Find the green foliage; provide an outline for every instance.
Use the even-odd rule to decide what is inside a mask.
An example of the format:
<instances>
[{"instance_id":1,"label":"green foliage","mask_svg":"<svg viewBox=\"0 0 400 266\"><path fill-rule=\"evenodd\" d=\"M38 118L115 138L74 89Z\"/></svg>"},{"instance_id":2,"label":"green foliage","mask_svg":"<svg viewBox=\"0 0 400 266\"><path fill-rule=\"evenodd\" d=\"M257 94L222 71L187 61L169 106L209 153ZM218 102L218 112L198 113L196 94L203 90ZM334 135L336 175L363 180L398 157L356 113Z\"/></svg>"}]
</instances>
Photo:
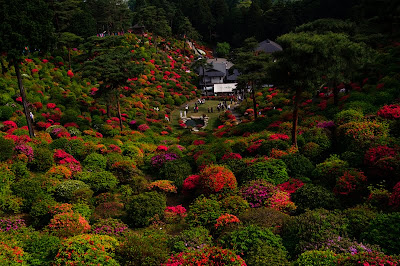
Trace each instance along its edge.
<instances>
[{"instance_id":1,"label":"green foliage","mask_svg":"<svg viewBox=\"0 0 400 266\"><path fill-rule=\"evenodd\" d=\"M246 211L237 217L245 224L251 224L266 228L273 228L274 232L279 230L283 225L290 217L290 216L272 208L261 207L259 208L251 208Z\"/></svg>"},{"instance_id":2,"label":"green foliage","mask_svg":"<svg viewBox=\"0 0 400 266\"><path fill-rule=\"evenodd\" d=\"M83 189L88 189L91 187L82 181L78 180L67 180L57 185L55 189L55 195L62 200L68 201L73 200L77 191Z\"/></svg>"},{"instance_id":3,"label":"green foliage","mask_svg":"<svg viewBox=\"0 0 400 266\"><path fill-rule=\"evenodd\" d=\"M368 243L375 244L379 245L383 250L387 254L391 255L400 253L400 244L398 240L398 236L400 232L400 212L393 212L395 213L383 214L379 214L372 220L370 224L366 229L361 235L361 239L365 239Z\"/></svg>"},{"instance_id":4,"label":"green foliage","mask_svg":"<svg viewBox=\"0 0 400 266\"><path fill-rule=\"evenodd\" d=\"M32 225L36 228L42 228L48 224L51 218L51 213L50 215L49 207L54 205L56 202L54 199L50 198L37 198L34 203L33 203L31 208L29 214L31 218Z\"/></svg>"},{"instance_id":5,"label":"green foliage","mask_svg":"<svg viewBox=\"0 0 400 266\"><path fill-rule=\"evenodd\" d=\"M364 119L364 116L362 112L358 110L351 109L347 109L340 112L335 115L335 123L338 125L342 125L350 122L361 121Z\"/></svg>"},{"instance_id":6,"label":"green foliage","mask_svg":"<svg viewBox=\"0 0 400 266\"><path fill-rule=\"evenodd\" d=\"M97 193L106 192L115 188L119 182L117 178L110 172L106 171L100 171L98 172L86 172L81 174L80 177L81 181L82 181L89 185L92 190Z\"/></svg>"},{"instance_id":7,"label":"green foliage","mask_svg":"<svg viewBox=\"0 0 400 266\"><path fill-rule=\"evenodd\" d=\"M16 161L11 165L11 169L17 179L19 179L28 178L30 174L28 169L27 168L27 164L24 162L20 161Z\"/></svg>"},{"instance_id":8,"label":"green foliage","mask_svg":"<svg viewBox=\"0 0 400 266\"><path fill-rule=\"evenodd\" d=\"M207 198L203 196L199 196L190 206L189 211L186 219L189 225L194 226L200 226L209 227L215 224L217 218L222 214L221 205L216 199L212 198Z\"/></svg>"},{"instance_id":9,"label":"green foliage","mask_svg":"<svg viewBox=\"0 0 400 266\"><path fill-rule=\"evenodd\" d=\"M284 150L288 149L290 145L289 144L288 142L283 140L278 139L276 140L269 140L263 141L259 149L261 153L261 154L269 156L272 150L273 149Z\"/></svg>"},{"instance_id":10,"label":"green foliage","mask_svg":"<svg viewBox=\"0 0 400 266\"><path fill-rule=\"evenodd\" d=\"M322 163L317 165L315 169L312 174L313 174L313 178L315 182L321 185L329 188L333 188L336 183L336 179L343 175L344 171L348 168L348 163L342 160L336 155L332 155Z\"/></svg>"},{"instance_id":11,"label":"green foliage","mask_svg":"<svg viewBox=\"0 0 400 266\"><path fill-rule=\"evenodd\" d=\"M77 236L71 237L63 241L61 247L58 252L59 254L54 261L54 265L60 265L76 264L89 265L93 266L98 264L106 266L114 266L119 264L113 257L114 257L115 248L120 244L115 238L105 235L101 235L83 234Z\"/></svg>"},{"instance_id":12,"label":"green foliage","mask_svg":"<svg viewBox=\"0 0 400 266\"><path fill-rule=\"evenodd\" d=\"M295 262L294 265L299 266L332 266L337 265L336 262L336 254L333 252L329 250L325 251L311 250L312 251L307 251L302 253Z\"/></svg>"},{"instance_id":13,"label":"green foliage","mask_svg":"<svg viewBox=\"0 0 400 266\"><path fill-rule=\"evenodd\" d=\"M252 225L248 225L237 229L228 234L223 236L219 241L222 245L222 246L233 250L238 254L245 254L244 257L246 257L249 251L258 246L264 245L268 245L276 249L285 250L280 236L276 235L269 229L256 226Z\"/></svg>"},{"instance_id":14,"label":"green foliage","mask_svg":"<svg viewBox=\"0 0 400 266\"><path fill-rule=\"evenodd\" d=\"M33 171L41 172L45 172L49 170L53 165L54 163L53 154L50 150L43 148L35 148L34 151L34 157L33 161L28 163L29 168Z\"/></svg>"},{"instance_id":15,"label":"green foliage","mask_svg":"<svg viewBox=\"0 0 400 266\"><path fill-rule=\"evenodd\" d=\"M217 43L216 52L218 55L218 57L225 57L229 54L230 50L230 46L229 43L224 42L222 43Z\"/></svg>"},{"instance_id":16,"label":"green foliage","mask_svg":"<svg viewBox=\"0 0 400 266\"><path fill-rule=\"evenodd\" d=\"M103 155L96 153L92 153L88 155L83 162L84 166L85 169L90 172L97 171L105 170L107 161L107 157L106 159Z\"/></svg>"},{"instance_id":17,"label":"green foliage","mask_svg":"<svg viewBox=\"0 0 400 266\"><path fill-rule=\"evenodd\" d=\"M237 216L238 215L244 212L250 208L250 206L248 202L240 196L229 196L224 198L220 201L220 202L222 210L227 213L232 214Z\"/></svg>"},{"instance_id":18,"label":"green foliage","mask_svg":"<svg viewBox=\"0 0 400 266\"><path fill-rule=\"evenodd\" d=\"M318 243L339 235L345 235L347 231L347 221L341 213L337 211L329 211L322 209L317 209L315 210L306 212L289 220L283 227L282 235L283 243L289 252L291 256L297 255L303 252L305 248L310 248Z\"/></svg>"},{"instance_id":19,"label":"green foliage","mask_svg":"<svg viewBox=\"0 0 400 266\"><path fill-rule=\"evenodd\" d=\"M121 265L141 266L160 265L166 261L169 255L168 240L168 235L163 231L146 231L144 235L139 235L135 233L132 233L125 237L123 241L116 251L116 258Z\"/></svg>"},{"instance_id":20,"label":"green foliage","mask_svg":"<svg viewBox=\"0 0 400 266\"><path fill-rule=\"evenodd\" d=\"M363 240L360 237L362 233L366 230L377 215L378 213L374 210L373 210L366 206L360 205L362 206L358 206L351 208L345 210L344 213L348 221L349 221L348 226L349 237L355 238L359 241Z\"/></svg>"},{"instance_id":21,"label":"green foliage","mask_svg":"<svg viewBox=\"0 0 400 266\"><path fill-rule=\"evenodd\" d=\"M61 240L55 236L50 235L46 234L32 234L24 243L24 251L29 252L29 265L41 266L44 265L48 266L52 265L53 261L54 260L61 245Z\"/></svg>"},{"instance_id":22,"label":"green foliage","mask_svg":"<svg viewBox=\"0 0 400 266\"><path fill-rule=\"evenodd\" d=\"M1 136L0 137L0 150L2 151L0 154L0 161L5 161L11 158L13 154L14 146L14 144L12 140L10 140L6 139Z\"/></svg>"},{"instance_id":23,"label":"green foliage","mask_svg":"<svg viewBox=\"0 0 400 266\"><path fill-rule=\"evenodd\" d=\"M271 246L267 244L260 244L262 245L256 246L249 251L246 258L246 264L250 266L267 266L271 265L282 266L286 266L291 265L287 257L287 253L285 250L276 248Z\"/></svg>"},{"instance_id":24,"label":"green foliage","mask_svg":"<svg viewBox=\"0 0 400 266\"><path fill-rule=\"evenodd\" d=\"M160 171L161 177L160 179L165 179L173 181L175 185L179 188L181 188L184 180L186 178L190 175L192 174L192 168L188 161L182 158L176 160L168 161L161 167Z\"/></svg>"},{"instance_id":25,"label":"green foliage","mask_svg":"<svg viewBox=\"0 0 400 266\"><path fill-rule=\"evenodd\" d=\"M239 178L239 183L244 183L248 181L259 179L265 180L275 185L283 183L290 179L287 172L285 163L281 160L277 159L271 159L264 162L259 162L251 165L244 170L242 174Z\"/></svg>"},{"instance_id":26,"label":"green foliage","mask_svg":"<svg viewBox=\"0 0 400 266\"><path fill-rule=\"evenodd\" d=\"M166 197L162 194L155 192L146 192L138 195L132 196L126 207L127 211L127 218L128 224L134 227L144 227L149 225L152 219L157 215L162 218L166 205Z\"/></svg>"},{"instance_id":27,"label":"green foliage","mask_svg":"<svg viewBox=\"0 0 400 266\"><path fill-rule=\"evenodd\" d=\"M32 178L19 180L19 181L12 184L12 189L15 195L20 196L23 200L23 207L26 211L30 210L31 207L33 203L36 199L40 197L44 197L48 198L50 196L42 189L41 185L43 180L39 178L35 177Z\"/></svg>"},{"instance_id":28,"label":"green foliage","mask_svg":"<svg viewBox=\"0 0 400 266\"><path fill-rule=\"evenodd\" d=\"M14 111L12 107L11 106L3 105L5 106L0 106L0 120L5 121L10 119L10 117L12 117Z\"/></svg>"},{"instance_id":29,"label":"green foliage","mask_svg":"<svg viewBox=\"0 0 400 266\"><path fill-rule=\"evenodd\" d=\"M332 191L327 189L323 186L310 184L306 184L300 188L294 193L291 196L291 198L297 207L297 212L302 213L307 209L314 210L312 209L322 208L330 210L337 209L340 205L338 200Z\"/></svg>"},{"instance_id":30,"label":"green foliage","mask_svg":"<svg viewBox=\"0 0 400 266\"><path fill-rule=\"evenodd\" d=\"M93 211L89 205L85 203L77 203L73 204L72 210L77 213L78 213L82 216L87 220L89 220L93 212Z\"/></svg>"},{"instance_id":31,"label":"green foliage","mask_svg":"<svg viewBox=\"0 0 400 266\"><path fill-rule=\"evenodd\" d=\"M302 155L298 154L291 154L281 157L282 161L283 160L287 167L287 171L289 176L293 178L297 178L301 179L305 177L307 178L311 176L312 171L314 170L314 166L310 160L306 157Z\"/></svg>"},{"instance_id":32,"label":"green foliage","mask_svg":"<svg viewBox=\"0 0 400 266\"><path fill-rule=\"evenodd\" d=\"M199 247L205 246L206 245L211 246L212 244L212 237L210 234L209 230L203 227L200 226L185 230L178 236L176 237L175 238L173 242L173 250L174 252L178 252L187 251L191 249L196 249Z\"/></svg>"}]
</instances>

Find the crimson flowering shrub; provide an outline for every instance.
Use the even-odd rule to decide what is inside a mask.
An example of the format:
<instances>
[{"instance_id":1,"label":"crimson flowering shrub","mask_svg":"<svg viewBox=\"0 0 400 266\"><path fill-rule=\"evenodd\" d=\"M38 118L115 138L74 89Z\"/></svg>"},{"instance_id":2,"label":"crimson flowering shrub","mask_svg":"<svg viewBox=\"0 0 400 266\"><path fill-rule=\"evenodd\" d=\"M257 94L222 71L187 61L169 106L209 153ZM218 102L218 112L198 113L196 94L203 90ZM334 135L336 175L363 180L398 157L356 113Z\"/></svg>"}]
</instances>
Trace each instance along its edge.
<instances>
[{"instance_id":1,"label":"crimson flowering shrub","mask_svg":"<svg viewBox=\"0 0 400 266\"><path fill-rule=\"evenodd\" d=\"M237 185L236 179L234 175L230 170L223 166L216 165L212 165L207 167L200 172L200 183L202 187L206 192L211 193L215 193L222 192L225 190L231 191L236 189Z\"/></svg>"},{"instance_id":2,"label":"crimson flowering shrub","mask_svg":"<svg viewBox=\"0 0 400 266\"><path fill-rule=\"evenodd\" d=\"M185 194L189 193L195 189L199 187L200 183L200 176L198 175L189 175L183 182L183 193Z\"/></svg>"},{"instance_id":3,"label":"crimson flowering shrub","mask_svg":"<svg viewBox=\"0 0 400 266\"><path fill-rule=\"evenodd\" d=\"M165 210L164 211L164 217L167 222L170 223L178 222L183 220L187 215L186 208L185 209L182 205L178 205L176 206L167 206Z\"/></svg>"},{"instance_id":4,"label":"crimson flowering shrub","mask_svg":"<svg viewBox=\"0 0 400 266\"><path fill-rule=\"evenodd\" d=\"M365 266L382 265L390 265L394 266L400 264L400 258L397 256L389 256L379 252L362 252L353 254L350 253L344 254L340 256L336 256L336 262L335 260L336 265L346 266L361 265Z\"/></svg>"},{"instance_id":5,"label":"crimson flowering shrub","mask_svg":"<svg viewBox=\"0 0 400 266\"><path fill-rule=\"evenodd\" d=\"M389 205L396 210L399 210L400 206L400 182L398 182L394 187L391 195L390 196L389 201Z\"/></svg>"},{"instance_id":6,"label":"crimson flowering shrub","mask_svg":"<svg viewBox=\"0 0 400 266\"><path fill-rule=\"evenodd\" d=\"M223 156L221 160L223 161L230 160L241 160L242 158L242 156L238 153L230 153L223 155Z\"/></svg>"},{"instance_id":7,"label":"crimson flowering shrub","mask_svg":"<svg viewBox=\"0 0 400 266\"><path fill-rule=\"evenodd\" d=\"M58 149L56 150L55 151L53 156L54 158L54 160L57 164L64 165L69 168L72 172L74 174L81 171L81 167L80 162L76 160L73 156L67 153L64 150Z\"/></svg>"},{"instance_id":8,"label":"crimson flowering shrub","mask_svg":"<svg viewBox=\"0 0 400 266\"><path fill-rule=\"evenodd\" d=\"M150 129L150 127L148 125L144 124L140 125L139 124L138 129L139 131L144 132Z\"/></svg>"},{"instance_id":9,"label":"crimson flowering shrub","mask_svg":"<svg viewBox=\"0 0 400 266\"><path fill-rule=\"evenodd\" d=\"M334 188L334 193L338 195L348 195L362 192L366 187L367 183L367 178L362 171L359 171L355 169L350 169L352 170L346 170L341 177L339 177Z\"/></svg>"},{"instance_id":10,"label":"crimson flowering shrub","mask_svg":"<svg viewBox=\"0 0 400 266\"><path fill-rule=\"evenodd\" d=\"M273 134L269 136L269 140L288 140L289 138L289 136L285 134L275 133L277 134Z\"/></svg>"},{"instance_id":11,"label":"crimson flowering shrub","mask_svg":"<svg viewBox=\"0 0 400 266\"><path fill-rule=\"evenodd\" d=\"M114 236L122 236L128 230L128 226L119 220L117 219L110 218L106 219L99 219L96 223L92 225L91 230L92 228L92 233L96 234Z\"/></svg>"},{"instance_id":12,"label":"crimson flowering shrub","mask_svg":"<svg viewBox=\"0 0 400 266\"><path fill-rule=\"evenodd\" d=\"M194 140L193 143L193 145L197 146L201 145L204 145L205 143L205 141L203 140Z\"/></svg>"},{"instance_id":13,"label":"crimson flowering shrub","mask_svg":"<svg viewBox=\"0 0 400 266\"><path fill-rule=\"evenodd\" d=\"M115 249L120 243L113 237L105 235L83 234L66 239L63 243L57 254L53 265L59 266L66 265L86 265L91 266L100 265L109 266L118 265L118 262L113 258Z\"/></svg>"},{"instance_id":14,"label":"crimson flowering shrub","mask_svg":"<svg viewBox=\"0 0 400 266\"><path fill-rule=\"evenodd\" d=\"M69 237L75 235L82 234L90 231L91 227L86 219L82 216L77 213L71 212L66 212L64 213L56 214L50 221L48 228L53 234L59 237Z\"/></svg>"},{"instance_id":15,"label":"crimson flowering shrub","mask_svg":"<svg viewBox=\"0 0 400 266\"><path fill-rule=\"evenodd\" d=\"M221 229L221 227L224 227L229 226L235 224L239 224L240 222L239 218L234 215L230 214L222 214L221 216L217 218L216 222L214 225L215 229Z\"/></svg>"},{"instance_id":16,"label":"crimson flowering shrub","mask_svg":"<svg viewBox=\"0 0 400 266\"><path fill-rule=\"evenodd\" d=\"M172 266L185 265L189 266L206 265L218 265L245 266L246 264L244 260L239 256L232 251L228 249L224 249L220 247L210 247L206 246L204 248L180 253L171 256L168 260L163 266Z\"/></svg>"},{"instance_id":17,"label":"crimson flowering shrub","mask_svg":"<svg viewBox=\"0 0 400 266\"><path fill-rule=\"evenodd\" d=\"M365 153L364 160L365 164L369 166L373 166L381 159L387 157L393 157L397 155L397 153L396 149L388 147L389 146L383 145L385 146L380 146L372 147Z\"/></svg>"},{"instance_id":18,"label":"crimson flowering shrub","mask_svg":"<svg viewBox=\"0 0 400 266\"><path fill-rule=\"evenodd\" d=\"M291 178L292 179L288 179L290 180L286 182L278 185L279 189L288 193L291 194L295 192L305 184L301 181L301 180L293 178Z\"/></svg>"},{"instance_id":19,"label":"crimson flowering shrub","mask_svg":"<svg viewBox=\"0 0 400 266\"><path fill-rule=\"evenodd\" d=\"M391 119L396 119L400 118L400 105L396 104L391 104L393 105L387 105L383 106L379 111L378 109L377 115L384 118Z\"/></svg>"}]
</instances>

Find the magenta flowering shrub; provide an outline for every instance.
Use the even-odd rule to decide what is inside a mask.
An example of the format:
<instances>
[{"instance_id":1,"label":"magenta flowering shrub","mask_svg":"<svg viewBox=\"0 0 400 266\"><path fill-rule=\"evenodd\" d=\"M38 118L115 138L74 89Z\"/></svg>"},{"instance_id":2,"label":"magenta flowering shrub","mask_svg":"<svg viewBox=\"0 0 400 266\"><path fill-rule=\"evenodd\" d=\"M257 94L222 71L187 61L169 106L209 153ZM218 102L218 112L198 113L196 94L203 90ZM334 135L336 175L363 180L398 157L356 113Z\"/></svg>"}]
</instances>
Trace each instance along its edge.
<instances>
[{"instance_id":1,"label":"magenta flowering shrub","mask_svg":"<svg viewBox=\"0 0 400 266\"><path fill-rule=\"evenodd\" d=\"M241 194L244 199L249 203L250 207L255 208L263 206L265 201L274 194L280 190L277 187L270 183L266 181L262 180L256 180L252 181L241 189Z\"/></svg>"},{"instance_id":2,"label":"magenta flowering shrub","mask_svg":"<svg viewBox=\"0 0 400 266\"><path fill-rule=\"evenodd\" d=\"M7 217L9 218L4 217L2 218L0 218L0 232L4 232L15 231L23 227L26 227L25 220L21 218L17 217Z\"/></svg>"},{"instance_id":3,"label":"magenta flowering shrub","mask_svg":"<svg viewBox=\"0 0 400 266\"><path fill-rule=\"evenodd\" d=\"M58 164L67 166L73 173L74 174L81 171L81 167L80 162L76 160L73 156L67 153L63 150L59 149L55 150L55 151L53 156L56 163Z\"/></svg>"},{"instance_id":4,"label":"magenta flowering shrub","mask_svg":"<svg viewBox=\"0 0 400 266\"><path fill-rule=\"evenodd\" d=\"M18 154L23 154L27 156L28 160L28 162L30 162L34 159L34 155L33 148L30 146L25 144L15 145L14 151Z\"/></svg>"},{"instance_id":5,"label":"magenta flowering shrub","mask_svg":"<svg viewBox=\"0 0 400 266\"><path fill-rule=\"evenodd\" d=\"M318 128L325 128L330 129L335 127L335 125L334 121L322 121L324 122L319 122L317 125Z\"/></svg>"},{"instance_id":6,"label":"magenta flowering shrub","mask_svg":"<svg viewBox=\"0 0 400 266\"><path fill-rule=\"evenodd\" d=\"M151 128L147 125L145 124L141 124L143 125L139 125L138 128L139 131L144 132L148 130L149 129Z\"/></svg>"},{"instance_id":7,"label":"magenta flowering shrub","mask_svg":"<svg viewBox=\"0 0 400 266\"><path fill-rule=\"evenodd\" d=\"M167 206L165 210L164 211L164 217L166 221L170 223L182 221L187 215L187 210L182 205L178 205L176 206Z\"/></svg>"},{"instance_id":8,"label":"magenta flowering shrub","mask_svg":"<svg viewBox=\"0 0 400 266\"><path fill-rule=\"evenodd\" d=\"M156 169L158 169L162 167L167 161L171 161L179 159L179 155L178 155L174 153L164 153L155 156L151 158L151 165Z\"/></svg>"},{"instance_id":9,"label":"magenta flowering shrub","mask_svg":"<svg viewBox=\"0 0 400 266\"><path fill-rule=\"evenodd\" d=\"M120 236L124 234L128 230L128 226L124 223L117 219L109 218L107 219L101 219L96 222L92 227L92 233L97 234L113 236Z\"/></svg>"}]
</instances>

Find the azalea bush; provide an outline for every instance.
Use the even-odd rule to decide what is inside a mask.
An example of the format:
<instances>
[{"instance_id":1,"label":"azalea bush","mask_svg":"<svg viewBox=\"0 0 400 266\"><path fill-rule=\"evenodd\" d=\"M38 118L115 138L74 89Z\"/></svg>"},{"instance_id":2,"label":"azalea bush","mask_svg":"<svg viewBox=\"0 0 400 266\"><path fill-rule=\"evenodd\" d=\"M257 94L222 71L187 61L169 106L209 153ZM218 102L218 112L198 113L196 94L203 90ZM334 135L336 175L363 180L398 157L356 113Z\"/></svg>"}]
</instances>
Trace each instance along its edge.
<instances>
[{"instance_id":1,"label":"azalea bush","mask_svg":"<svg viewBox=\"0 0 400 266\"><path fill-rule=\"evenodd\" d=\"M299 266L332 266L337 265L336 262L336 255L333 251L327 250L329 251L309 250L311 251L306 251L300 254L298 258L295 262L294 265Z\"/></svg>"},{"instance_id":2,"label":"azalea bush","mask_svg":"<svg viewBox=\"0 0 400 266\"><path fill-rule=\"evenodd\" d=\"M56 214L50 221L48 228L53 234L59 237L68 237L81 234L86 233L90 231L91 227L86 219L77 213L72 212L67 212Z\"/></svg>"},{"instance_id":3,"label":"azalea bush","mask_svg":"<svg viewBox=\"0 0 400 266\"><path fill-rule=\"evenodd\" d=\"M128 231L128 226L119 220L117 219L109 218L107 219L99 219L96 223L91 226L91 229L94 234L106 235L113 236L121 236Z\"/></svg>"},{"instance_id":4,"label":"azalea bush","mask_svg":"<svg viewBox=\"0 0 400 266\"><path fill-rule=\"evenodd\" d=\"M67 239L63 241L62 245L58 252L54 261L54 265L66 265L70 264L72 265L76 264L93 265L118 265L117 261L113 258L115 250L119 243L116 239L110 236L104 235L83 234L76 236Z\"/></svg>"},{"instance_id":5,"label":"azalea bush","mask_svg":"<svg viewBox=\"0 0 400 266\"><path fill-rule=\"evenodd\" d=\"M194 202L190 205L188 214L186 220L190 226L199 226L210 227L214 225L216 220L223 212L219 201L212 197L207 199L205 196L201 196L196 198Z\"/></svg>"},{"instance_id":6,"label":"azalea bush","mask_svg":"<svg viewBox=\"0 0 400 266\"><path fill-rule=\"evenodd\" d=\"M229 265L236 266L234 265L242 266L246 265L245 261L241 257L237 255L232 251L228 249L224 249L219 247L205 247L202 249L194 250L192 251L182 252L172 256L166 263L161 265L167 266L180 265Z\"/></svg>"},{"instance_id":7,"label":"azalea bush","mask_svg":"<svg viewBox=\"0 0 400 266\"><path fill-rule=\"evenodd\" d=\"M306 184L301 187L292 194L291 198L297 207L297 212L301 213L308 209L312 210L315 209L322 208L330 210L334 209L339 208L340 204L334 193L326 188L319 185L310 184Z\"/></svg>"},{"instance_id":8,"label":"azalea bush","mask_svg":"<svg viewBox=\"0 0 400 266\"><path fill-rule=\"evenodd\" d=\"M262 179L267 181L275 185L283 183L289 180L289 177L287 172L285 163L281 160L277 159L272 159L262 162L257 162L251 165L245 169L239 179L239 182L243 184L245 182L257 179Z\"/></svg>"},{"instance_id":9,"label":"azalea bush","mask_svg":"<svg viewBox=\"0 0 400 266\"><path fill-rule=\"evenodd\" d=\"M207 167L200 172L200 184L206 193L217 193L227 191L231 191L235 190L237 186L237 182L235 177L233 173L228 169L223 166L215 165Z\"/></svg>"},{"instance_id":10,"label":"azalea bush","mask_svg":"<svg viewBox=\"0 0 400 266\"><path fill-rule=\"evenodd\" d=\"M175 252L179 252L193 250L200 249L206 246L211 246L212 244L212 237L210 234L209 230L203 227L199 226L198 227L194 227L190 229L185 230L173 240L173 249Z\"/></svg>"}]
</instances>

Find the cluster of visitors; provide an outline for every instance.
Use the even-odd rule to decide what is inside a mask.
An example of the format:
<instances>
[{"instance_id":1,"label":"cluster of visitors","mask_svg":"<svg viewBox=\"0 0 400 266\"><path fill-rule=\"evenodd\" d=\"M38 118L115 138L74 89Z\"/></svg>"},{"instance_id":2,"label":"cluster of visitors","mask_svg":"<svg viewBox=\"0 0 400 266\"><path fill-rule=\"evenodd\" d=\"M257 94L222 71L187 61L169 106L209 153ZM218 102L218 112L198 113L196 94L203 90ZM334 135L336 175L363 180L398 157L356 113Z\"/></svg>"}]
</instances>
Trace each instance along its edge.
<instances>
[{"instance_id":1,"label":"cluster of visitors","mask_svg":"<svg viewBox=\"0 0 400 266\"><path fill-rule=\"evenodd\" d=\"M231 105L229 103L226 102L228 101L222 101L224 102L220 102L217 106L217 110L218 112L220 111L229 110L231 109ZM232 98L231 100L231 104L233 103Z\"/></svg>"}]
</instances>

